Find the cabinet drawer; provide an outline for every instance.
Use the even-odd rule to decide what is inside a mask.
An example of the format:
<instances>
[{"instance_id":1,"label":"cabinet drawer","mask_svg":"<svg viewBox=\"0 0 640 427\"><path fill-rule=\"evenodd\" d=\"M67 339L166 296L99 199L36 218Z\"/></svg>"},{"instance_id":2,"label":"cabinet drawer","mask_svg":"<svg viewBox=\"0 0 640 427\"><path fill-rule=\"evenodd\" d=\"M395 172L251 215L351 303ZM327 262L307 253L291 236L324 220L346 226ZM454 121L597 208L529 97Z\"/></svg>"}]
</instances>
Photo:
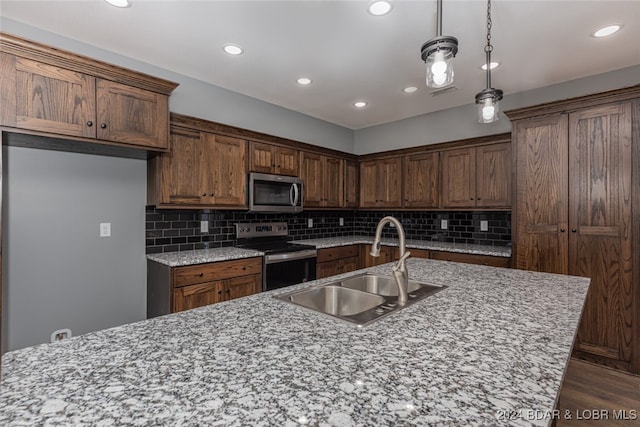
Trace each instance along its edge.
<instances>
[{"instance_id":1,"label":"cabinet drawer","mask_svg":"<svg viewBox=\"0 0 640 427\"><path fill-rule=\"evenodd\" d=\"M318 263L358 256L359 250L357 245L351 245L345 246L331 248L321 249L317 251L317 261Z\"/></svg>"},{"instance_id":2,"label":"cabinet drawer","mask_svg":"<svg viewBox=\"0 0 640 427\"><path fill-rule=\"evenodd\" d=\"M192 266L178 267L173 269L173 286L177 287L217 280L222 280L242 276L262 273L262 257L241 259L230 261L219 262L203 264Z\"/></svg>"},{"instance_id":3,"label":"cabinet drawer","mask_svg":"<svg viewBox=\"0 0 640 427\"><path fill-rule=\"evenodd\" d=\"M498 267L509 267L510 262L510 258L481 255L448 252L436 251L431 251L431 259L465 263Z\"/></svg>"}]
</instances>

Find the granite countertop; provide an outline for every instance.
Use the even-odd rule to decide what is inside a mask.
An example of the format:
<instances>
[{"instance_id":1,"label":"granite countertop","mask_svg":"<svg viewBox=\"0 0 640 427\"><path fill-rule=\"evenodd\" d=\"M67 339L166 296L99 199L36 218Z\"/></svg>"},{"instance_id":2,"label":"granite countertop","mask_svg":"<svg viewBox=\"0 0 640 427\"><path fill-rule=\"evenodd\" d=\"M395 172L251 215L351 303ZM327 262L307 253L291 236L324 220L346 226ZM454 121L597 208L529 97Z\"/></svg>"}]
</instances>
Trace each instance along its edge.
<instances>
[{"instance_id":1,"label":"granite countertop","mask_svg":"<svg viewBox=\"0 0 640 427\"><path fill-rule=\"evenodd\" d=\"M68 340L9 352L3 356L0 389L0 425L122 425L329 426L400 425L443 426L548 425L549 417L527 416L553 410L571 350L590 279L422 259L407 260L410 278L450 287L366 327L359 328L271 297L286 290L278 290L74 337ZM391 263L366 270L389 273ZM329 278L295 286L299 288L330 282Z\"/></svg>"},{"instance_id":2,"label":"granite countertop","mask_svg":"<svg viewBox=\"0 0 640 427\"><path fill-rule=\"evenodd\" d=\"M414 240L407 239L406 244L407 248L411 248L442 251L503 257L507 258L511 257L511 247L506 247L456 243L432 241ZM292 241L292 243L297 243L314 245L318 249L349 245L354 244L371 244L374 240L374 236L345 236L339 237L298 240ZM393 246L398 246L398 238L386 238L381 241L382 245Z\"/></svg>"},{"instance_id":3,"label":"granite countertop","mask_svg":"<svg viewBox=\"0 0 640 427\"><path fill-rule=\"evenodd\" d=\"M231 247L224 247L220 248L216 248L163 253L159 254L148 254L147 259L172 267L183 266L222 261L254 257L263 256L263 252L254 250Z\"/></svg>"}]
</instances>

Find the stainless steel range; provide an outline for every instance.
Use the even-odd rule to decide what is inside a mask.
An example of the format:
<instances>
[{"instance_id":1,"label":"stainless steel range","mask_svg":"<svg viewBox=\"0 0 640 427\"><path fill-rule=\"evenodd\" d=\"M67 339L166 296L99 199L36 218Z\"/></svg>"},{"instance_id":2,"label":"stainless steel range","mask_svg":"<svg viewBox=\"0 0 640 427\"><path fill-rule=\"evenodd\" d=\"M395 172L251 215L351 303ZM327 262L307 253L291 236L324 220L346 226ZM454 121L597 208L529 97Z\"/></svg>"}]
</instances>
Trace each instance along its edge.
<instances>
[{"instance_id":1,"label":"stainless steel range","mask_svg":"<svg viewBox=\"0 0 640 427\"><path fill-rule=\"evenodd\" d=\"M263 291L272 290L311 280L316 280L316 266L317 252L315 246L293 243L289 242L288 227L287 222L273 222L271 223L235 223L237 242L236 246L244 248L258 250L265 253L263 271Z\"/></svg>"}]
</instances>

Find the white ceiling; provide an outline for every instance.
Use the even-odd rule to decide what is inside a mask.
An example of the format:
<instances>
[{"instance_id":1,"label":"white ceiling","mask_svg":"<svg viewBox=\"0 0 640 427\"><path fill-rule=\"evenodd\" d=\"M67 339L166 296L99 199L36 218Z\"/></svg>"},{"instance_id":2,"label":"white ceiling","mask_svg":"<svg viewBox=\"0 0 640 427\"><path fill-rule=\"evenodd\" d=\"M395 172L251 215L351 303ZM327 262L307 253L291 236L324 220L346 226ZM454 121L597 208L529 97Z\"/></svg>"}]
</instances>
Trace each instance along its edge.
<instances>
[{"instance_id":1,"label":"white ceiling","mask_svg":"<svg viewBox=\"0 0 640 427\"><path fill-rule=\"evenodd\" d=\"M484 45L486 41L486 2L482 0L443 0L443 34L458 37L459 51L454 64L456 91L433 97L424 82L425 71L420 56L421 44L435 35L436 0L422 1L395 0L393 10L387 16L375 17L367 12L368 1L301 0L297 1L187 1L133 0L131 8L117 9L100 0L58 1L0 0L0 12L3 16L93 45L352 129L357 129L470 103L485 84L485 74L479 67L484 61ZM640 0L614 1L590 1L494 0L492 4L494 59L504 64L492 72L493 86L509 94L640 64ZM596 28L613 23L623 24L623 30L611 37L599 40L590 35ZM221 50L224 43L237 43L244 48L244 55L232 58ZM301 75L313 79L313 85L302 87L295 82ZM369 103L364 109L355 109L352 104L360 99ZM402 92L405 86L417 86L419 90L411 95Z\"/></svg>"}]
</instances>

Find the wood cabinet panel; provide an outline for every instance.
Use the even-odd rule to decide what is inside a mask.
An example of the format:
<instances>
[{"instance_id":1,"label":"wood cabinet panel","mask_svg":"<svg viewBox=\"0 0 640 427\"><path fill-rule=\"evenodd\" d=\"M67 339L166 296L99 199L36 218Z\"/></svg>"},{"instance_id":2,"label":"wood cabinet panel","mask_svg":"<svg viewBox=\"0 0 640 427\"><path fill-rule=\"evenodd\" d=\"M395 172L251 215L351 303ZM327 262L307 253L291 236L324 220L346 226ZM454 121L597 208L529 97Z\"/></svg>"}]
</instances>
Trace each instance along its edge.
<instances>
[{"instance_id":1,"label":"wood cabinet panel","mask_svg":"<svg viewBox=\"0 0 640 427\"><path fill-rule=\"evenodd\" d=\"M430 251L430 259L454 262L458 262L471 264L482 265L506 268L510 266L510 258L498 257L482 255L450 252L438 251Z\"/></svg>"},{"instance_id":2,"label":"wood cabinet panel","mask_svg":"<svg viewBox=\"0 0 640 427\"><path fill-rule=\"evenodd\" d=\"M371 248L372 244L366 244L361 246L360 250L361 260L360 265L364 268L371 267L382 264L390 262L395 260L394 255L394 247L390 246L381 246L380 251L380 257L374 257L370 255Z\"/></svg>"},{"instance_id":3,"label":"wood cabinet panel","mask_svg":"<svg viewBox=\"0 0 640 427\"><path fill-rule=\"evenodd\" d=\"M83 137L96 138L96 79L92 76L22 58L14 58L15 69L6 71L15 75L15 87L8 88L15 97L11 104L15 105L15 116L9 124L20 128ZM8 87L2 87L4 92Z\"/></svg>"},{"instance_id":4,"label":"wood cabinet panel","mask_svg":"<svg viewBox=\"0 0 640 427\"><path fill-rule=\"evenodd\" d=\"M316 275L318 279L357 270L359 267L359 245L349 245L330 248L324 248L318 250Z\"/></svg>"},{"instance_id":5,"label":"wood cabinet panel","mask_svg":"<svg viewBox=\"0 0 640 427\"><path fill-rule=\"evenodd\" d=\"M428 259L430 258L430 252L429 250L413 248L407 248L407 251L411 253L411 257L417 258ZM399 249L398 252L393 256L395 257L399 257Z\"/></svg>"},{"instance_id":6,"label":"wood cabinet panel","mask_svg":"<svg viewBox=\"0 0 640 427\"><path fill-rule=\"evenodd\" d=\"M174 289L173 302L173 312L177 312L200 307L211 304L217 303L223 301L223 297L222 282L206 282L198 284Z\"/></svg>"},{"instance_id":7,"label":"wood cabinet panel","mask_svg":"<svg viewBox=\"0 0 640 427\"><path fill-rule=\"evenodd\" d=\"M477 174L476 193L476 206L489 207L506 207L511 206L511 143L503 143L476 147L476 170Z\"/></svg>"},{"instance_id":8,"label":"wood cabinet panel","mask_svg":"<svg viewBox=\"0 0 640 427\"><path fill-rule=\"evenodd\" d=\"M262 285L261 280L257 280L257 278L262 276L254 275L249 276L239 277L223 281L224 292L224 296L225 300L229 300L251 295L255 294L261 291Z\"/></svg>"},{"instance_id":9,"label":"wood cabinet panel","mask_svg":"<svg viewBox=\"0 0 640 427\"><path fill-rule=\"evenodd\" d=\"M344 197L344 207L351 208L357 208L360 188L359 181L359 170L358 163L354 161L345 161L345 174Z\"/></svg>"},{"instance_id":10,"label":"wood cabinet panel","mask_svg":"<svg viewBox=\"0 0 640 427\"><path fill-rule=\"evenodd\" d=\"M262 257L241 259L230 261L203 264L191 266L176 267L172 270L174 286L178 287L215 280L221 280L248 275L258 274L262 272Z\"/></svg>"},{"instance_id":11,"label":"wood cabinet panel","mask_svg":"<svg viewBox=\"0 0 640 427\"><path fill-rule=\"evenodd\" d=\"M360 162L360 207L365 208L398 208L402 207L402 157L394 157L382 159Z\"/></svg>"},{"instance_id":12,"label":"wood cabinet panel","mask_svg":"<svg viewBox=\"0 0 640 427\"><path fill-rule=\"evenodd\" d=\"M246 193L247 184L246 161L246 141L241 139L234 138L226 136L207 134L207 138L214 140L214 148L208 151L214 155L208 164L209 168L214 169L207 172L207 167L203 168L203 174L214 180L210 184L214 189L214 198L211 203L217 206L243 206L247 204Z\"/></svg>"},{"instance_id":13,"label":"wood cabinet panel","mask_svg":"<svg viewBox=\"0 0 640 427\"><path fill-rule=\"evenodd\" d=\"M404 208L436 208L439 206L440 186L439 180L440 172L438 151L429 153L406 156L404 160Z\"/></svg>"},{"instance_id":14,"label":"wood cabinet panel","mask_svg":"<svg viewBox=\"0 0 640 427\"><path fill-rule=\"evenodd\" d=\"M442 206L449 208L462 208L475 207L476 203L476 169L475 148L462 148L462 149L443 151L442 155Z\"/></svg>"},{"instance_id":15,"label":"wood cabinet panel","mask_svg":"<svg viewBox=\"0 0 640 427\"><path fill-rule=\"evenodd\" d=\"M249 159L250 163L249 170L253 172L276 174L281 175L298 176L298 170L299 159L298 150L291 148L282 147L273 145L255 142L252 141L249 148L250 152Z\"/></svg>"},{"instance_id":16,"label":"wood cabinet panel","mask_svg":"<svg viewBox=\"0 0 640 427\"><path fill-rule=\"evenodd\" d=\"M569 116L569 233L569 274L590 277L592 280L577 337L576 349L631 363L632 349L633 315L631 301L633 297L631 258L631 232L632 225L631 202L631 158L631 102L625 102L597 107L573 113Z\"/></svg>"},{"instance_id":17,"label":"wood cabinet panel","mask_svg":"<svg viewBox=\"0 0 640 427\"><path fill-rule=\"evenodd\" d=\"M171 204L184 204L188 205L200 203L202 192L201 178L203 174L202 169L203 166L202 161L204 152L199 131L194 134L172 134L170 142L170 154L166 154L166 165L161 173L165 175L159 178L165 183L163 190L163 199L168 201Z\"/></svg>"},{"instance_id":18,"label":"wood cabinet panel","mask_svg":"<svg viewBox=\"0 0 640 427\"><path fill-rule=\"evenodd\" d=\"M512 125L515 137L517 181L515 220L516 265L521 268L591 277L591 282L574 347L577 356L624 369L638 369L634 354L634 341L639 338L634 318L634 288L632 242L633 231L632 192L633 185L632 102L626 101L577 109L571 112L518 120Z\"/></svg>"},{"instance_id":19,"label":"wood cabinet panel","mask_svg":"<svg viewBox=\"0 0 640 427\"><path fill-rule=\"evenodd\" d=\"M325 248L317 250L317 262L319 263L352 257L357 257L359 253L359 249L358 245L350 245L346 246L342 246L331 248Z\"/></svg>"},{"instance_id":20,"label":"wood cabinet panel","mask_svg":"<svg viewBox=\"0 0 640 427\"><path fill-rule=\"evenodd\" d=\"M342 207L344 202L344 168L342 159L320 155L315 153L301 152L301 168L300 175L304 182L304 207Z\"/></svg>"},{"instance_id":21,"label":"wood cabinet panel","mask_svg":"<svg viewBox=\"0 0 640 427\"><path fill-rule=\"evenodd\" d=\"M97 135L99 139L162 149L168 148L169 120L168 97L157 93L114 82L102 79L97 79Z\"/></svg>"},{"instance_id":22,"label":"wood cabinet panel","mask_svg":"<svg viewBox=\"0 0 640 427\"><path fill-rule=\"evenodd\" d=\"M515 139L513 144L518 147L517 154L517 200L515 224L516 242L516 266L523 269L564 274L568 274L568 243L566 236L568 225L568 154L567 115L557 115L550 117L515 123L513 129Z\"/></svg>"},{"instance_id":23,"label":"wood cabinet panel","mask_svg":"<svg viewBox=\"0 0 640 427\"><path fill-rule=\"evenodd\" d=\"M319 279L334 276L341 273L339 273L340 264L341 260L337 260L333 261L328 261L320 263L317 263L316 270L316 278Z\"/></svg>"}]
</instances>

